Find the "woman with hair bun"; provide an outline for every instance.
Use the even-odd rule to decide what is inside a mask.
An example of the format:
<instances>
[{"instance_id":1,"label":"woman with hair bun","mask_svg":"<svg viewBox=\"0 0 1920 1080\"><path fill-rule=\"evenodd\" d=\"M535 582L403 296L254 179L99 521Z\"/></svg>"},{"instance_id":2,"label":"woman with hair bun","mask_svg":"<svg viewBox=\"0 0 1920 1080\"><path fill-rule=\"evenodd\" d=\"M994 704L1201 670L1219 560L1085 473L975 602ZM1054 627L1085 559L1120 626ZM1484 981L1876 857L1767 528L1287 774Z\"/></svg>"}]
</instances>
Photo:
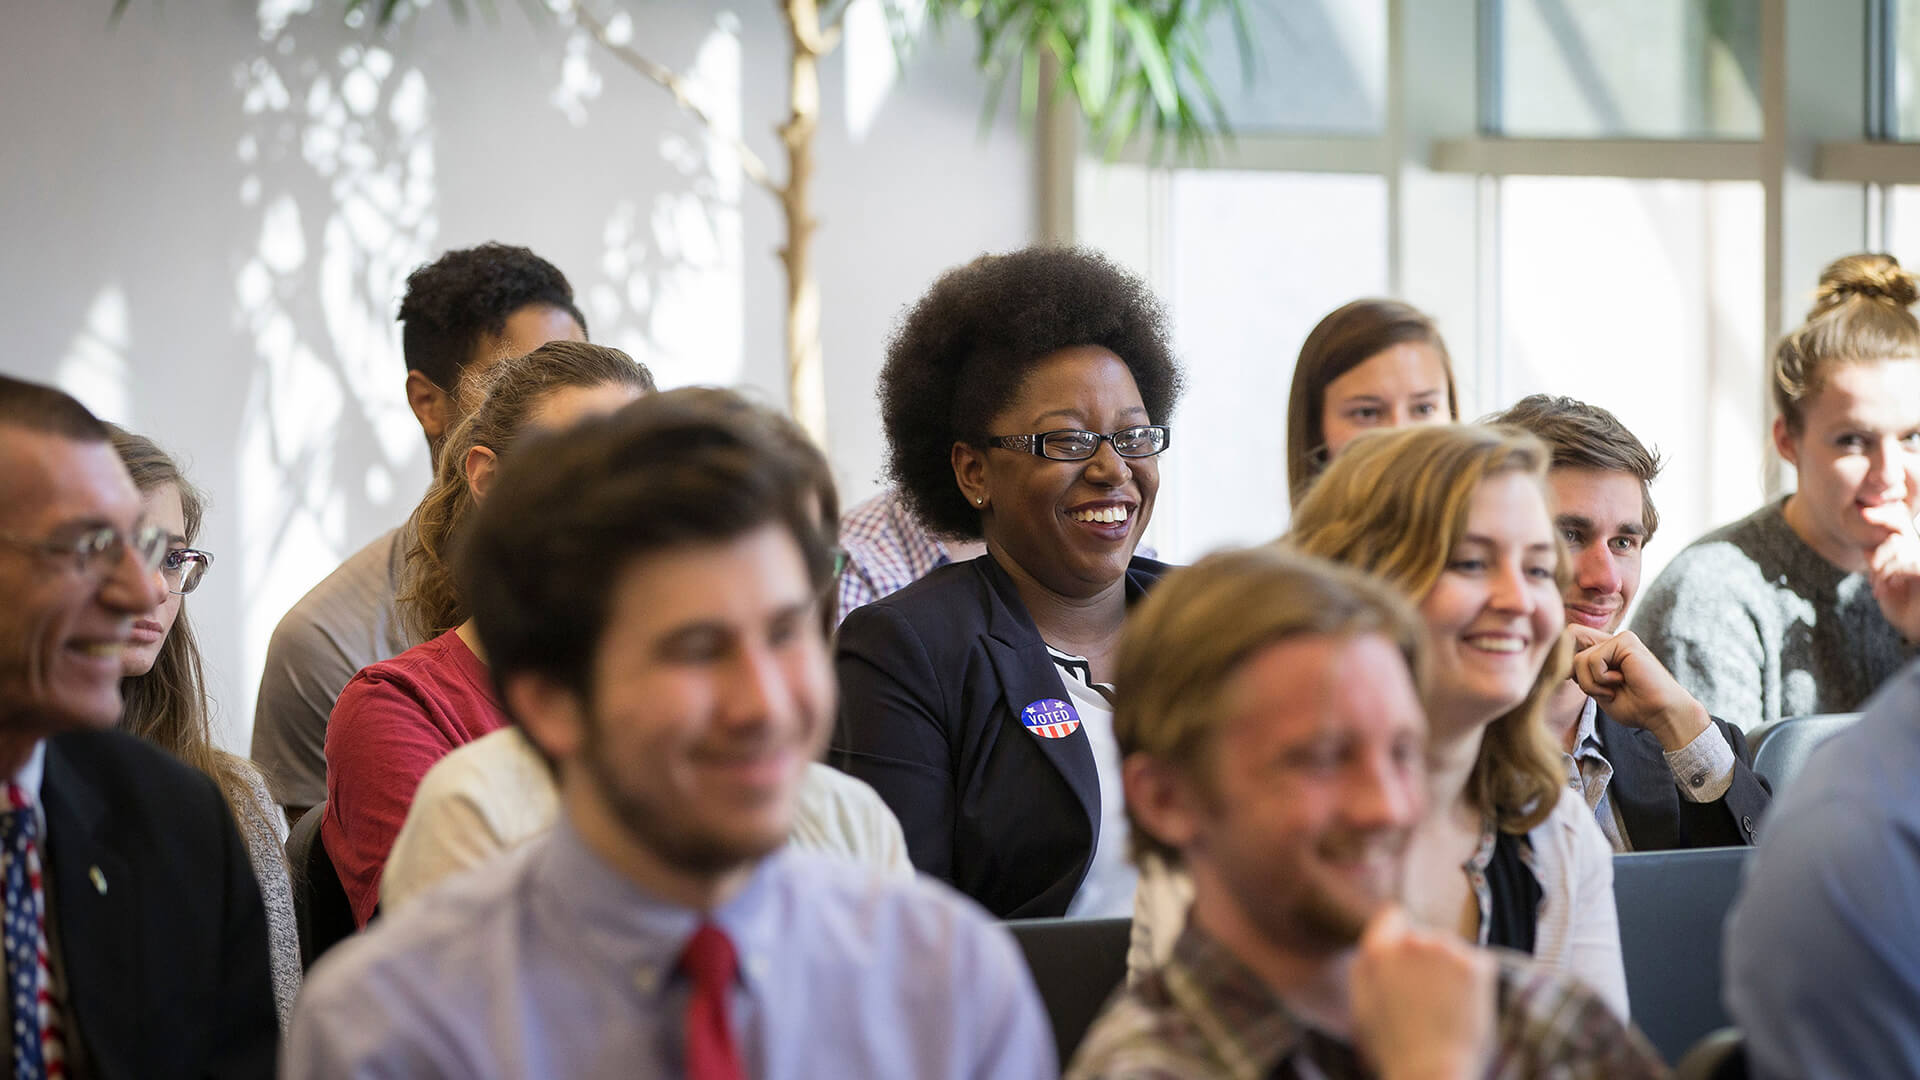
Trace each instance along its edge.
<instances>
[{"instance_id":1,"label":"woman with hair bun","mask_svg":"<svg viewBox=\"0 0 1920 1080\"><path fill-rule=\"evenodd\" d=\"M1672 673L1711 713L1746 727L1797 715L1854 711L1915 653L1920 637L1920 545L1913 522L1920 505L1920 322L1909 308L1920 295L1915 279L1889 255L1861 254L1838 259L1823 272L1817 298L1805 322L1779 342L1772 361L1773 443L1797 474L1796 492L1701 538L1680 553L1648 590L1632 627Z\"/></svg>"}]
</instances>

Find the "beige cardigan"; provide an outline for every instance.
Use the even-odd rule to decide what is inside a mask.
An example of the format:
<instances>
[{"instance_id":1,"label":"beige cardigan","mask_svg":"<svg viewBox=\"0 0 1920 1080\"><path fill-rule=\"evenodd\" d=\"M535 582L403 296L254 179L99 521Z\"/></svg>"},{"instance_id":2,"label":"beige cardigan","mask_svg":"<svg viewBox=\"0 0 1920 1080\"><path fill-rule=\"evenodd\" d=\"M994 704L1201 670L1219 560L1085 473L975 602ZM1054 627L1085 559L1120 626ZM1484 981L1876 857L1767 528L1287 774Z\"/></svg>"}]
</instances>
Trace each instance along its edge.
<instances>
[{"instance_id":1,"label":"beige cardigan","mask_svg":"<svg viewBox=\"0 0 1920 1080\"><path fill-rule=\"evenodd\" d=\"M509 726L456 749L427 771L385 865L380 888L382 913L390 914L457 872L474 868L548 830L560 815L559 797L549 768L516 727ZM876 792L857 779L819 763L810 763L801 783L791 839L796 848L849 858L904 877L913 873L900 824Z\"/></svg>"}]
</instances>

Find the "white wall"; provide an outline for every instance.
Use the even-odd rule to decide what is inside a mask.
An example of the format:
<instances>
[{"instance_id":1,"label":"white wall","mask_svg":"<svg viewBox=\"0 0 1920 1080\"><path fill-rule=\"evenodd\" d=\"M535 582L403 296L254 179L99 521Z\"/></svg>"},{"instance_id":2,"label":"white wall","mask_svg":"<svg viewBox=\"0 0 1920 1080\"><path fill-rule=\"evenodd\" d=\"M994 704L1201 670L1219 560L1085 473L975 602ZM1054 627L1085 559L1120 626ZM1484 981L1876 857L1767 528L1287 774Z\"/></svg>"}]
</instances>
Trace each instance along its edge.
<instances>
[{"instance_id":1,"label":"white wall","mask_svg":"<svg viewBox=\"0 0 1920 1080\"><path fill-rule=\"evenodd\" d=\"M394 305L406 272L443 250L492 239L527 244L563 268L580 294L596 340L629 349L666 383L736 382L784 401L779 214L663 92L524 5L496 0L497 21L457 25L443 4L385 36L341 25L339 0L134 1L122 24L107 28L111 0L70 2L8 6L0 13L1 289L13 338L0 370L64 385L105 416L155 437L183 458L215 503L200 543L219 557L214 574L190 602L212 669L223 743L245 748L261 652L279 614L344 555L405 516L426 483L425 445L404 404ZM884 37L864 18L826 67L817 187L832 456L847 501L873 489L883 453L872 390L888 329L939 270L983 251L1019 247L1035 234L1033 159L1027 140L1005 116L979 134L983 90L964 33L925 46L896 83ZM712 110L782 171L773 132L785 95L786 42L770 4L635 4L636 42L653 58L700 76Z\"/></svg>"}]
</instances>

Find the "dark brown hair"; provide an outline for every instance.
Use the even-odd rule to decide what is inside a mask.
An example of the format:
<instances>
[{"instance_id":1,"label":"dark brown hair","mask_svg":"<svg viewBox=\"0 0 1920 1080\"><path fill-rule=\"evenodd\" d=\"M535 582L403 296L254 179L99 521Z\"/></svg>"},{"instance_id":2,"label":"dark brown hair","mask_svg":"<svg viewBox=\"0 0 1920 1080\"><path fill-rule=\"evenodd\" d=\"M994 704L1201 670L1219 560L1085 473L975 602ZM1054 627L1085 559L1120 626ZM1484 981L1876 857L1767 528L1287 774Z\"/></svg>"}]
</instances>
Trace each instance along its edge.
<instances>
[{"instance_id":1,"label":"dark brown hair","mask_svg":"<svg viewBox=\"0 0 1920 1080\"><path fill-rule=\"evenodd\" d=\"M1647 539L1653 537L1660 520L1649 490L1663 466L1658 454L1647 447L1608 410L1564 396L1534 394L1520 400L1507 410L1482 419L1481 423L1506 425L1523 429L1545 442L1551 451L1550 468L1580 468L1629 473L1639 481L1642 495L1642 524Z\"/></svg>"},{"instance_id":2,"label":"dark brown hair","mask_svg":"<svg viewBox=\"0 0 1920 1080\"><path fill-rule=\"evenodd\" d=\"M566 312L585 333L587 324L566 278L554 265L524 247L487 242L471 248L448 251L433 262L417 268L409 275L397 317L402 324L402 350L408 369L420 371L449 394L466 389L459 385L476 347L485 335L502 333L509 318L526 307L547 306Z\"/></svg>"},{"instance_id":3,"label":"dark brown hair","mask_svg":"<svg viewBox=\"0 0 1920 1080\"><path fill-rule=\"evenodd\" d=\"M76 441L96 443L107 441L109 437L108 427L72 396L56 388L0 374L0 427L15 427L42 434L58 436Z\"/></svg>"},{"instance_id":4,"label":"dark brown hair","mask_svg":"<svg viewBox=\"0 0 1920 1080\"><path fill-rule=\"evenodd\" d=\"M935 534L968 539L981 537L979 511L958 488L951 463L955 443L981 445L987 436L1013 433L986 430L995 416L1011 402L1040 360L1075 345L1106 348L1129 369L1152 424L1168 424L1181 390L1182 375L1173 354L1165 310L1145 283L1097 252L1076 248L1038 246L1000 255L986 255L943 273L907 313L890 342L879 380L880 411L889 447L889 471L910 511Z\"/></svg>"},{"instance_id":5,"label":"dark brown hair","mask_svg":"<svg viewBox=\"0 0 1920 1080\"><path fill-rule=\"evenodd\" d=\"M481 403L451 430L438 458L435 481L409 521L413 541L405 556L404 584L396 600L405 629L417 640L428 640L465 622L467 610L450 565L451 541L472 515L475 503L466 475L466 460L473 447L487 447L504 461L539 405L553 393L566 388L624 385L645 393L655 389L649 372L621 350L581 342L549 342L525 356L503 361L489 369L475 399Z\"/></svg>"},{"instance_id":6,"label":"dark brown hair","mask_svg":"<svg viewBox=\"0 0 1920 1080\"><path fill-rule=\"evenodd\" d=\"M1290 503L1297 505L1327 461L1323 417L1327 384L1378 354L1400 344L1425 344L1437 351L1445 371L1450 418L1459 419L1459 402L1449 354L1432 319L1409 304L1390 299L1368 298L1350 302L1325 316L1312 330L1301 347L1293 374L1288 403L1287 467Z\"/></svg>"},{"instance_id":7,"label":"dark brown hair","mask_svg":"<svg viewBox=\"0 0 1920 1080\"><path fill-rule=\"evenodd\" d=\"M1804 323L1781 339L1774 353L1770 381L1774 403L1790 432L1797 435L1804 425L1804 403L1820 392L1833 368L1842 365L1920 359L1920 323L1909 308L1920 295L1915 279L1889 254L1854 254L1834 261L1822 273L1816 299Z\"/></svg>"},{"instance_id":8,"label":"dark brown hair","mask_svg":"<svg viewBox=\"0 0 1920 1080\"><path fill-rule=\"evenodd\" d=\"M684 387L673 392L671 408L690 416L711 413L725 414L737 422L761 429L762 433L783 448L788 464L795 468L816 502L823 534L829 543L837 543L840 511L837 490L826 456L798 424L783 413L756 404L738 391L717 387Z\"/></svg>"}]
</instances>

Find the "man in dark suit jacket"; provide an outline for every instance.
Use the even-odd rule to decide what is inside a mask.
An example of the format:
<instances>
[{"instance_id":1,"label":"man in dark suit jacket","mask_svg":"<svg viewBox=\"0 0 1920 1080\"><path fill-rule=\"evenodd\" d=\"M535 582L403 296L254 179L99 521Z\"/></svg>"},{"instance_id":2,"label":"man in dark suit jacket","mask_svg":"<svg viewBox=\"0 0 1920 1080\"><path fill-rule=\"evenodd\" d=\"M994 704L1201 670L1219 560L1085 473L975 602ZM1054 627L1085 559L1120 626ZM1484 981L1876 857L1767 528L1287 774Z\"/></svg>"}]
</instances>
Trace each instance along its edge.
<instances>
[{"instance_id":1,"label":"man in dark suit jacket","mask_svg":"<svg viewBox=\"0 0 1920 1080\"><path fill-rule=\"evenodd\" d=\"M98 420L61 391L0 376L0 597L0 775L10 837L0 869L24 852L24 886L9 890L23 908L7 912L28 947L6 957L8 986L24 978L52 1001L48 1017L14 1025L13 995L0 995L11 1035L0 1063L10 1075L44 1075L43 1065L64 1061L66 1075L84 1077L271 1077L278 1038L262 902L245 849L214 781L142 742L118 732L120 663L134 619L158 605L165 595L155 572L167 538L142 522L142 503ZM31 946L36 935L48 962L34 963ZM32 909L38 891L44 919Z\"/></svg>"},{"instance_id":2,"label":"man in dark suit jacket","mask_svg":"<svg viewBox=\"0 0 1920 1080\"><path fill-rule=\"evenodd\" d=\"M1556 525L1569 547L1574 573L1563 589L1569 631L1577 646L1573 676L1548 702L1548 723L1566 752L1571 783L1582 790L1616 852L1753 844L1771 793L1766 780L1752 771L1752 755L1740 727L1712 716L1674 680L1633 632L1619 632L1641 578L1643 549L1659 524L1649 489L1660 468L1660 460L1608 411L1569 398L1535 394L1487 420L1524 428L1549 444Z\"/></svg>"},{"instance_id":3,"label":"man in dark suit jacket","mask_svg":"<svg viewBox=\"0 0 1920 1080\"><path fill-rule=\"evenodd\" d=\"M1682 783L1690 783L1693 777L1676 775L1670 758L1656 735L1646 729L1631 727L1595 706L1595 738L1600 755L1612 765L1613 773L1609 788L1610 804L1619 816L1627 846L1616 845L1616 849L1646 851L1701 847L1754 845L1759 822L1771 799L1770 783L1752 769L1752 752L1741 729L1719 718L1709 718L1732 753L1727 786L1719 798L1699 802L1681 795Z\"/></svg>"}]
</instances>

